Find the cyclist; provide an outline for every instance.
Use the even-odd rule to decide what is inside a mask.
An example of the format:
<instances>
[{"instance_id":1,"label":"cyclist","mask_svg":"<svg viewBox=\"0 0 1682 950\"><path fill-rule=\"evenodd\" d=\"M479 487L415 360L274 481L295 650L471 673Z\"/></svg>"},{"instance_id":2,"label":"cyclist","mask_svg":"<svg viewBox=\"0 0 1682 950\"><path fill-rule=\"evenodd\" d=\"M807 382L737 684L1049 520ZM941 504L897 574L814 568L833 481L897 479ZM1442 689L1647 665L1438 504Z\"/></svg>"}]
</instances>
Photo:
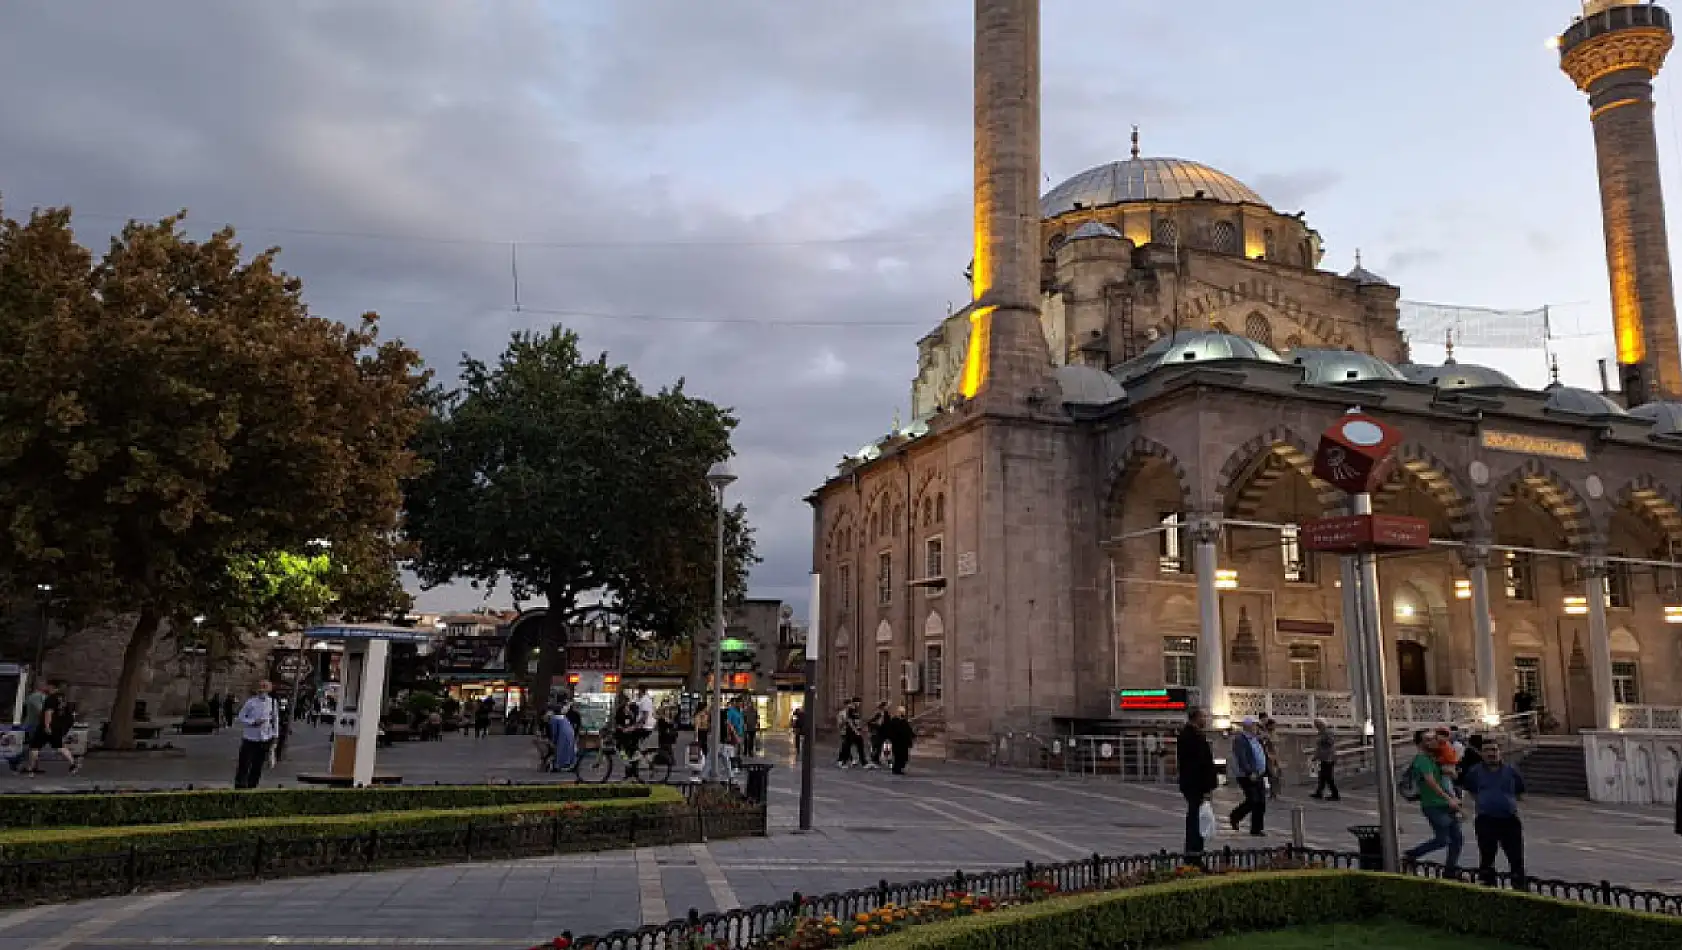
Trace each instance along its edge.
<instances>
[{"instance_id":1,"label":"cyclist","mask_svg":"<svg viewBox=\"0 0 1682 950\"><path fill-rule=\"evenodd\" d=\"M637 697L622 707L619 719L621 727L617 742L627 768L643 765L642 743L655 731L656 719L653 701L646 687L639 690Z\"/></svg>"}]
</instances>

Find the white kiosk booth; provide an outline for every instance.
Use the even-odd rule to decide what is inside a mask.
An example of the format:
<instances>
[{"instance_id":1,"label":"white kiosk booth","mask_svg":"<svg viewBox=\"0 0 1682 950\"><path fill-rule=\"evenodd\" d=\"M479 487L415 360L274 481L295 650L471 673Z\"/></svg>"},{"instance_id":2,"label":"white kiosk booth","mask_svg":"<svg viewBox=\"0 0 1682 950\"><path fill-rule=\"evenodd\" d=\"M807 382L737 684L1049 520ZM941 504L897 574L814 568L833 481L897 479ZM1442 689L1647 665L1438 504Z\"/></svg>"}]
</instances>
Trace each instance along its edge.
<instances>
[{"instance_id":1,"label":"white kiosk booth","mask_svg":"<svg viewBox=\"0 0 1682 950\"><path fill-rule=\"evenodd\" d=\"M375 763L381 718L385 705L385 686L391 641L424 643L430 641L431 631L412 628L367 624L315 626L305 631L305 641L338 641L345 645L341 668L341 698L334 727L334 738L327 773L299 774L299 782L360 787L397 782L397 777L376 774Z\"/></svg>"}]
</instances>

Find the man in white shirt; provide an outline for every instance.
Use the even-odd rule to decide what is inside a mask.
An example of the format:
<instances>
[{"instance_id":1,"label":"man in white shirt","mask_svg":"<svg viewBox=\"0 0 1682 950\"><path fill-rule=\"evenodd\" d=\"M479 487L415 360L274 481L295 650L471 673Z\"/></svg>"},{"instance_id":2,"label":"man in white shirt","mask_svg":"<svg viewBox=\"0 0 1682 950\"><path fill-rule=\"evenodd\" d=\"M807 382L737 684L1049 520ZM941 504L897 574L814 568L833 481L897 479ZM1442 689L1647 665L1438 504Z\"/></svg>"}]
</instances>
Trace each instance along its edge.
<instances>
[{"instance_id":1,"label":"man in white shirt","mask_svg":"<svg viewBox=\"0 0 1682 950\"><path fill-rule=\"evenodd\" d=\"M267 679L257 682L255 693L245 702L236 719L243 729L235 781L235 789L253 789L258 787L272 741L277 737L279 729L277 704L271 694L272 685Z\"/></svg>"}]
</instances>

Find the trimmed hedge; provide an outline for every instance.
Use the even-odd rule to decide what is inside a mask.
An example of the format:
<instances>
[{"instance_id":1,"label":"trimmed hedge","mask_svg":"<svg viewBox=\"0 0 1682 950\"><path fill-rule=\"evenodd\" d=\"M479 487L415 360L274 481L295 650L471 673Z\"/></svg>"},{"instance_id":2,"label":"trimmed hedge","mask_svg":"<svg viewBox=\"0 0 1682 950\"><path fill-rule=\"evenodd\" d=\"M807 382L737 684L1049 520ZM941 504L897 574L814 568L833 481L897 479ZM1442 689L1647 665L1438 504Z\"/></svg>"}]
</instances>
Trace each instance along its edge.
<instances>
[{"instance_id":1,"label":"trimmed hedge","mask_svg":"<svg viewBox=\"0 0 1682 950\"><path fill-rule=\"evenodd\" d=\"M148 850L202 846L229 846L298 839L459 829L472 822L543 822L556 815L575 816L583 823L607 812L620 817L665 815L685 805L680 792L668 787L643 787L646 793L638 798L609 799L592 802L551 802L445 809L420 809L333 815L312 815L88 828L60 828L0 831L0 860L37 860L120 853L132 847Z\"/></svg>"},{"instance_id":2,"label":"trimmed hedge","mask_svg":"<svg viewBox=\"0 0 1682 950\"><path fill-rule=\"evenodd\" d=\"M1040 950L1055 947L1155 948L1226 935L1379 918L1395 919L1447 933L1483 937L1540 950L1581 950L1606 946L1624 950L1674 950L1682 945L1682 919L1647 914L1436 880L1346 871L1308 871L1232 875L1061 898L926 926L862 942L870 950Z\"/></svg>"},{"instance_id":3,"label":"trimmed hedge","mask_svg":"<svg viewBox=\"0 0 1682 950\"><path fill-rule=\"evenodd\" d=\"M281 817L348 815L363 813L615 800L648 800L649 787L641 785L580 785L379 786L359 789L322 788L214 789L186 791L52 794L8 794L0 797L0 829L72 827L91 828Z\"/></svg>"}]
</instances>

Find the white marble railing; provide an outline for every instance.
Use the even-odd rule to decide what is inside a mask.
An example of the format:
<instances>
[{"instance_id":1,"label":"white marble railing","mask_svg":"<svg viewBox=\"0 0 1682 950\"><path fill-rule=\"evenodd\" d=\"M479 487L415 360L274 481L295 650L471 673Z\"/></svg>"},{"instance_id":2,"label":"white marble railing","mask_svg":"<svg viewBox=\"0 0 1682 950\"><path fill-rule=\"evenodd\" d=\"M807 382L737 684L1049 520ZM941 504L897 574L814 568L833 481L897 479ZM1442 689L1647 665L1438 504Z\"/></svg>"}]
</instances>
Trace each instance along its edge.
<instances>
[{"instance_id":1,"label":"white marble railing","mask_svg":"<svg viewBox=\"0 0 1682 950\"><path fill-rule=\"evenodd\" d=\"M1682 707L1619 704L1615 706L1616 716L1616 727L1620 729L1663 731L1682 731Z\"/></svg>"},{"instance_id":2,"label":"white marble railing","mask_svg":"<svg viewBox=\"0 0 1682 950\"><path fill-rule=\"evenodd\" d=\"M1236 720L1246 716L1269 716L1288 726L1312 724L1315 719L1322 719L1334 726L1352 728L1356 726L1352 694L1346 692L1228 687L1226 691L1231 716ZM1390 696L1387 707L1393 729L1448 725L1482 726L1486 708L1484 701L1476 698L1431 696Z\"/></svg>"}]
</instances>

